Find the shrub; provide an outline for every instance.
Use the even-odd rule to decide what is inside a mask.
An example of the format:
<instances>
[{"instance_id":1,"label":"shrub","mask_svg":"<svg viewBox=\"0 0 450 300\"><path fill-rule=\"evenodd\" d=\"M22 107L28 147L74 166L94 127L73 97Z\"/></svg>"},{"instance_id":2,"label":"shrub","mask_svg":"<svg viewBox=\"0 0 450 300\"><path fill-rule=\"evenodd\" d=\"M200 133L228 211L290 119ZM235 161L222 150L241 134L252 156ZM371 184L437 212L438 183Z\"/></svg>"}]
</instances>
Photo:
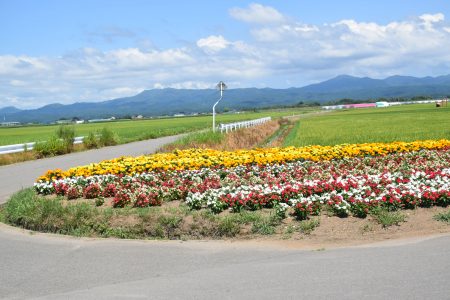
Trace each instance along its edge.
<instances>
[{"instance_id":1,"label":"shrub","mask_svg":"<svg viewBox=\"0 0 450 300\"><path fill-rule=\"evenodd\" d=\"M78 187L69 187L66 193L67 197L69 200L79 198L81 195L81 193Z\"/></svg>"},{"instance_id":2,"label":"shrub","mask_svg":"<svg viewBox=\"0 0 450 300\"><path fill-rule=\"evenodd\" d=\"M116 145L117 143L117 138L113 132L109 129L105 127L99 132L99 144L102 146L107 146Z\"/></svg>"},{"instance_id":3,"label":"shrub","mask_svg":"<svg viewBox=\"0 0 450 300\"><path fill-rule=\"evenodd\" d=\"M436 205L442 206L443 207L447 207L450 203L450 191L448 190L442 190L439 192L439 196L437 200L436 201Z\"/></svg>"},{"instance_id":4,"label":"shrub","mask_svg":"<svg viewBox=\"0 0 450 300\"><path fill-rule=\"evenodd\" d=\"M286 218L286 212L289 207L289 205L285 203L279 203L274 206L275 214L276 214L278 218L282 219Z\"/></svg>"},{"instance_id":5,"label":"shrub","mask_svg":"<svg viewBox=\"0 0 450 300\"><path fill-rule=\"evenodd\" d=\"M363 201L358 201L354 202L350 209L355 217L362 218L366 218L366 217L369 212L369 204Z\"/></svg>"},{"instance_id":6,"label":"shrub","mask_svg":"<svg viewBox=\"0 0 450 300\"><path fill-rule=\"evenodd\" d=\"M402 200L394 196L390 195L385 195L387 196L383 196L380 202L380 206L389 211L395 211L399 210L402 206Z\"/></svg>"},{"instance_id":7,"label":"shrub","mask_svg":"<svg viewBox=\"0 0 450 300\"><path fill-rule=\"evenodd\" d=\"M294 209L294 215L300 220L305 220L307 219L309 215L319 215L321 210L321 206L320 202L316 201L300 201L295 204Z\"/></svg>"},{"instance_id":8,"label":"shrub","mask_svg":"<svg viewBox=\"0 0 450 300\"><path fill-rule=\"evenodd\" d=\"M405 209L415 209L418 204L418 202L415 196L411 193L412 194L407 194L402 196L401 198L402 206Z\"/></svg>"},{"instance_id":9,"label":"shrub","mask_svg":"<svg viewBox=\"0 0 450 300\"><path fill-rule=\"evenodd\" d=\"M69 186L65 183L54 183L53 186L54 186L55 194L58 195L62 196L66 195L69 188Z\"/></svg>"},{"instance_id":10,"label":"shrub","mask_svg":"<svg viewBox=\"0 0 450 300\"><path fill-rule=\"evenodd\" d=\"M63 141L66 153L70 153L73 149L73 145L75 137L75 130L73 126L72 126L63 125L59 126L56 132L56 136Z\"/></svg>"},{"instance_id":11,"label":"shrub","mask_svg":"<svg viewBox=\"0 0 450 300\"><path fill-rule=\"evenodd\" d=\"M101 194L102 193L100 185L96 183L94 183L89 185L84 189L83 194L83 196L87 199L93 199L98 198Z\"/></svg>"},{"instance_id":12,"label":"shrub","mask_svg":"<svg viewBox=\"0 0 450 300\"><path fill-rule=\"evenodd\" d=\"M51 136L48 141L40 142L36 142L34 149L39 157L45 157L59 155L67 153L67 149L63 141L56 137L57 136Z\"/></svg>"},{"instance_id":13,"label":"shrub","mask_svg":"<svg viewBox=\"0 0 450 300\"><path fill-rule=\"evenodd\" d=\"M110 183L106 185L107 186L103 189L102 196L105 197L114 197L117 192L117 188L115 184Z\"/></svg>"},{"instance_id":14,"label":"shrub","mask_svg":"<svg viewBox=\"0 0 450 300\"><path fill-rule=\"evenodd\" d=\"M131 198L130 194L125 191L119 190L115 195L113 201L113 207L124 207L131 202Z\"/></svg>"},{"instance_id":15,"label":"shrub","mask_svg":"<svg viewBox=\"0 0 450 300\"><path fill-rule=\"evenodd\" d=\"M351 208L350 204L346 201L337 196L332 196L328 202L327 203L329 207L333 212L336 216L343 218L348 217Z\"/></svg>"},{"instance_id":16,"label":"shrub","mask_svg":"<svg viewBox=\"0 0 450 300\"><path fill-rule=\"evenodd\" d=\"M86 148L91 149L98 148L99 146L99 142L97 137L93 132L89 132L88 135L89 136L84 137L83 142Z\"/></svg>"}]
</instances>

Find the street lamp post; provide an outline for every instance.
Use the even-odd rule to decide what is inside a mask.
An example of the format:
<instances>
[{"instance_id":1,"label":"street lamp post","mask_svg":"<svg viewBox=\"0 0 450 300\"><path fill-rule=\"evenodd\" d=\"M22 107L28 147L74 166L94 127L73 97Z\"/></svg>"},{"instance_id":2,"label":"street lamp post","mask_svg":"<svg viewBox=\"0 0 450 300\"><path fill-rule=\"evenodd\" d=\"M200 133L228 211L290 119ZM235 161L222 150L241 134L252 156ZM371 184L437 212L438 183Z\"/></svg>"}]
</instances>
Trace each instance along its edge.
<instances>
[{"instance_id":1,"label":"street lamp post","mask_svg":"<svg viewBox=\"0 0 450 300\"><path fill-rule=\"evenodd\" d=\"M213 106L213 132L217 131L216 130L215 121L215 108L218 103L222 100L223 96L223 91L227 88L226 84L222 81L220 81L216 86L216 88L220 90L220 98Z\"/></svg>"}]
</instances>

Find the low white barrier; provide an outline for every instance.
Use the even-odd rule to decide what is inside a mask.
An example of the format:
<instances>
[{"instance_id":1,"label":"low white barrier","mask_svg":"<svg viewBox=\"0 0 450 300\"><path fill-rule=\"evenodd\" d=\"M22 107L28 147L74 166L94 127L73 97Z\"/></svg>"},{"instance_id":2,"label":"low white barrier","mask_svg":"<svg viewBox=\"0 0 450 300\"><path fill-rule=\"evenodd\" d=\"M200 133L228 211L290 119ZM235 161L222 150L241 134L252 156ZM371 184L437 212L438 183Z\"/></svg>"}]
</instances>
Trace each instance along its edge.
<instances>
[{"instance_id":1,"label":"low white barrier","mask_svg":"<svg viewBox=\"0 0 450 300\"><path fill-rule=\"evenodd\" d=\"M245 128L253 126L262 124L271 120L271 117L264 117L266 118L262 118L253 120L238 122L226 124L221 124L219 125L219 129L223 134L224 130L227 134L230 131L242 128Z\"/></svg>"},{"instance_id":2,"label":"low white barrier","mask_svg":"<svg viewBox=\"0 0 450 300\"><path fill-rule=\"evenodd\" d=\"M6 154L22 152L26 150L31 150L34 148L35 142L31 142L29 143L17 144L2 146L0 146L0 155L2 154ZM78 144L83 143L83 141L84 137L82 136L80 137L75 137L74 140L74 144Z\"/></svg>"}]
</instances>

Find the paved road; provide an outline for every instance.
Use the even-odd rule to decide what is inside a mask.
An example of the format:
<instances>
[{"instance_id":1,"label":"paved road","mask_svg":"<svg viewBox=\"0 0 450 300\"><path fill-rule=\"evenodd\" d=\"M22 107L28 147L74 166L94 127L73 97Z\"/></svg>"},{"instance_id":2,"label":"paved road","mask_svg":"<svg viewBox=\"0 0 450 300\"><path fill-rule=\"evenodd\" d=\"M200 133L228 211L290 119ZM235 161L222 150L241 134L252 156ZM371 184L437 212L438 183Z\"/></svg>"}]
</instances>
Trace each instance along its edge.
<instances>
[{"instance_id":1,"label":"paved road","mask_svg":"<svg viewBox=\"0 0 450 300\"><path fill-rule=\"evenodd\" d=\"M324 250L320 251L280 248L263 244L228 242L178 242L99 240L68 238L26 233L0 225L0 260L1 264L0 281L0 298L9 299L228 299L450 299L450 235L428 239L366 247Z\"/></svg>"},{"instance_id":2,"label":"paved road","mask_svg":"<svg viewBox=\"0 0 450 300\"><path fill-rule=\"evenodd\" d=\"M5 202L11 194L23 188L32 186L35 180L49 169L54 169L58 168L65 169L79 165L83 165L107 159L110 159L124 155L130 155L135 156L145 154L153 153L165 144L175 141L181 135L136 142L115 146L107 147L81 152L73 153L61 156L31 161L10 165L0 167L0 204Z\"/></svg>"},{"instance_id":3,"label":"paved road","mask_svg":"<svg viewBox=\"0 0 450 300\"><path fill-rule=\"evenodd\" d=\"M0 224L0 299L225 299L450 299L450 235L420 240L380 244L376 246L316 251L287 248L271 244L226 242L214 241L210 242L136 241L79 239L28 232ZM0 203L5 201L7 196L21 188L30 186L35 178L50 168L64 168L123 155L137 155L151 152L175 138L164 138L155 140L135 143L14 165L0 168Z\"/></svg>"}]
</instances>

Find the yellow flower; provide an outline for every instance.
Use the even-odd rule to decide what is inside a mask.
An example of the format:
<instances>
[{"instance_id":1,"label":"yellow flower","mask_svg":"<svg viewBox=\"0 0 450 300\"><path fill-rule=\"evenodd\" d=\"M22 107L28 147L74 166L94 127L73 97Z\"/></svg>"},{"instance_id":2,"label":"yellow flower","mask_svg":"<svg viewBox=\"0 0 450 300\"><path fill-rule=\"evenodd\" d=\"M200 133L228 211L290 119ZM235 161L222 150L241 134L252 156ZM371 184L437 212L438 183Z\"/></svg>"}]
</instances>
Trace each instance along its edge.
<instances>
[{"instance_id":1,"label":"yellow flower","mask_svg":"<svg viewBox=\"0 0 450 300\"><path fill-rule=\"evenodd\" d=\"M217 166L232 167L244 164L261 164L280 163L299 160L307 160L318 161L370 155L385 155L389 153L416 151L422 149L441 149L450 147L450 140L430 140L410 142L377 143L355 144L344 144L333 146L316 146L256 149L252 150L222 151L207 149L199 149L177 150L171 153L160 153L146 156L132 157L121 157L85 166L74 167L66 171L58 169L48 171L36 180L43 181L61 178L77 176L85 176L105 174L121 174L128 175L150 171L158 169L169 170L197 169Z\"/></svg>"}]
</instances>

